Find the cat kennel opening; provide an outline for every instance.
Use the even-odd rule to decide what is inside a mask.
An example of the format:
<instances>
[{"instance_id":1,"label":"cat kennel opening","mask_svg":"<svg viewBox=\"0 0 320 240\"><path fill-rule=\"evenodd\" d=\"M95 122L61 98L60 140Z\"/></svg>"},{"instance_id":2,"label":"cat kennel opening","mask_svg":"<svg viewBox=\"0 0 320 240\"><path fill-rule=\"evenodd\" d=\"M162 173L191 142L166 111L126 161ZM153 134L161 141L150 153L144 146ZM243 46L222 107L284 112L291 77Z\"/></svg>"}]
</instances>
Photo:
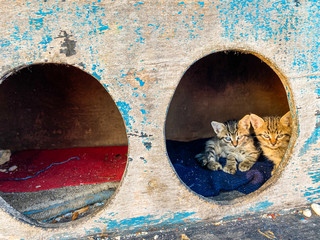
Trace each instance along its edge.
<instances>
[{"instance_id":1,"label":"cat kennel opening","mask_svg":"<svg viewBox=\"0 0 320 240\"><path fill-rule=\"evenodd\" d=\"M121 115L115 103L110 95L106 90L95 78L76 67L63 64L46 63L25 66L10 72L3 77L0 86L0 143L1 149L11 149L11 159L0 166L0 196L15 209L31 219L46 223L65 222L76 219L97 211L102 208L114 193L118 186L126 168L128 144L124 123Z\"/></svg>"},{"instance_id":2,"label":"cat kennel opening","mask_svg":"<svg viewBox=\"0 0 320 240\"><path fill-rule=\"evenodd\" d=\"M289 111L287 96L284 86L279 77L272 68L258 57L247 52L229 50L213 53L202 58L192 64L183 75L175 91L168 109L165 127L167 153L174 169L182 182L192 191L209 199L224 202L253 192L260 188L270 177L273 166L272 162L260 158L252 168L246 172L237 171L234 175L219 171L212 171L200 166L194 156L204 151L206 141L215 134L211 125L211 121L223 122L230 120L239 120L246 115L253 113L259 116L282 116Z\"/></svg>"}]
</instances>

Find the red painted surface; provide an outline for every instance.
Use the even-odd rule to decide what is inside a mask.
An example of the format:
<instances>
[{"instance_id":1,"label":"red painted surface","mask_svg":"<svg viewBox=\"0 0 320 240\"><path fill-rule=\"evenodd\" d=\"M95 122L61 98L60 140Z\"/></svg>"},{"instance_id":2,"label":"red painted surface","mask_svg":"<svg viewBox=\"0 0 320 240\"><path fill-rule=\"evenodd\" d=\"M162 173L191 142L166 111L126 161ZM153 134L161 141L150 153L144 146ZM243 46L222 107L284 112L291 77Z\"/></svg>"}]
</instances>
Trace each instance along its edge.
<instances>
[{"instance_id":1,"label":"red painted surface","mask_svg":"<svg viewBox=\"0 0 320 240\"><path fill-rule=\"evenodd\" d=\"M30 150L18 152L12 155L10 161L0 168L8 168L17 165L17 169L11 172L0 173L0 191L7 192L22 192L37 191L75 185L101 183L111 181L120 181L126 167L128 146L118 146L114 147L75 148L68 149L48 150ZM11 179L20 179L22 180L13 180ZM21 179L27 178L25 181Z\"/></svg>"}]
</instances>

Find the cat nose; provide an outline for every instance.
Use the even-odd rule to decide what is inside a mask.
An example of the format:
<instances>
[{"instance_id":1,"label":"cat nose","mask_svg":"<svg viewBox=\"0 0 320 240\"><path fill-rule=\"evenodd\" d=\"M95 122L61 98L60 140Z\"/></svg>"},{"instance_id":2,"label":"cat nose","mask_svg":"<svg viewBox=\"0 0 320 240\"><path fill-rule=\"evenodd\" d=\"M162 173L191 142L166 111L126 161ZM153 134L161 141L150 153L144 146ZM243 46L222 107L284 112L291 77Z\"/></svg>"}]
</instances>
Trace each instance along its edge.
<instances>
[{"instance_id":1,"label":"cat nose","mask_svg":"<svg viewBox=\"0 0 320 240\"><path fill-rule=\"evenodd\" d=\"M233 146L236 147L238 145L238 141L237 140L233 140L235 141L232 141Z\"/></svg>"},{"instance_id":2,"label":"cat nose","mask_svg":"<svg viewBox=\"0 0 320 240\"><path fill-rule=\"evenodd\" d=\"M271 138L270 141L273 146L275 145L277 141L276 140L275 138Z\"/></svg>"}]
</instances>

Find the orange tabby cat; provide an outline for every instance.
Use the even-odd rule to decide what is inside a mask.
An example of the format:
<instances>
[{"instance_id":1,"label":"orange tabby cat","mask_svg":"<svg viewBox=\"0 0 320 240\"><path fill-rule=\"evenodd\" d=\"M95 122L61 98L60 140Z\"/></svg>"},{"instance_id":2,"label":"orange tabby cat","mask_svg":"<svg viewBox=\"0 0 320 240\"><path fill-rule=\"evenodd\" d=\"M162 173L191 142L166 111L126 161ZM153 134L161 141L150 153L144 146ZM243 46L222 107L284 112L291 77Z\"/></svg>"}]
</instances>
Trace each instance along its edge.
<instances>
[{"instance_id":1,"label":"orange tabby cat","mask_svg":"<svg viewBox=\"0 0 320 240\"><path fill-rule=\"evenodd\" d=\"M291 136L292 126L292 121L290 111L285 114L285 115L281 117L277 116L267 117L262 118L254 114L250 114L251 123L263 153L266 157L274 163L274 167L272 173L273 174L275 170L279 165L287 149L289 141Z\"/></svg>"}]
</instances>

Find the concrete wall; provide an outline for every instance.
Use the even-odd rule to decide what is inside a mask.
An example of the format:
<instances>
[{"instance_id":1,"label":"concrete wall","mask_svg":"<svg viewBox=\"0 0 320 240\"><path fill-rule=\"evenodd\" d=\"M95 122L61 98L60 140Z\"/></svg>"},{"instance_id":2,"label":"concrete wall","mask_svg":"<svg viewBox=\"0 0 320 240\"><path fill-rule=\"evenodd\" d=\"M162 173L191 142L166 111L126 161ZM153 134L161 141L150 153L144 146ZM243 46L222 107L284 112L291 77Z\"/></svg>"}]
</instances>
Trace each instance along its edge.
<instances>
[{"instance_id":1,"label":"concrete wall","mask_svg":"<svg viewBox=\"0 0 320 240\"><path fill-rule=\"evenodd\" d=\"M121 1L38 1L3 1L1 5L2 19L0 27L0 63L2 75L15 68L25 64L50 62L71 64L94 76L108 91L117 105L124 119L129 142L128 165L120 187L104 210L86 218L56 227L34 223L13 209L0 199L0 238L38 239L45 238L57 239L82 236L97 233L131 229L145 229L149 227L207 220L214 221L254 213L285 210L319 201L320 186L319 181L320 108L319 59L319 2L310 0L280 1L261 0L245 1ZM260 58L270 66L280 77L287 95L289 106L295 122L294 134L285 159L276 173L259 191L224 205L206 200L189 191L179 180L171 166L166 153L164 129L168 107L176 88L185 72L193 63L209 54L230 49L246 51Z\"/></svg>"}]
</instances>

